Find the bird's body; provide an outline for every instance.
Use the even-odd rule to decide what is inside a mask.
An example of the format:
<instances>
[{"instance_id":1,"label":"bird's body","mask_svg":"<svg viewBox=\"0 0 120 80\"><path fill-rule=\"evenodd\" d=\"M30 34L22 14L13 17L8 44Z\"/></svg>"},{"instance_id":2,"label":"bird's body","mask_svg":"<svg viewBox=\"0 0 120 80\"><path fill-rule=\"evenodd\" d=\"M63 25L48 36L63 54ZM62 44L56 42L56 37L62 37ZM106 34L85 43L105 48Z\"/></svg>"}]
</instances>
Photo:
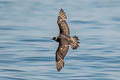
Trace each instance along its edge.
<instances>
[{"instance_id":1,"label":"bird's body","mask_svg":"<svg viewBox=\"0 0 120 80\"><path fill-rule=\"evenodd\" d=\"M79 47L78 43L79 45L79 41L77 40L79 40L77 36L70 37L70 33L68 25L66 21L67 17L63 9L61 9L58 15L58 18L57 23L59 27L60 31L60 32L59 36L55 37L53 37L53 41L54 40L57 42L59 42L59 46L56 52L56 67L59 72L62 68L63 66L64 68L64 58L66 55L68 51L69 47L70 44L72 48L73 49L77 49Z\"/></svg>"}]
</instances>

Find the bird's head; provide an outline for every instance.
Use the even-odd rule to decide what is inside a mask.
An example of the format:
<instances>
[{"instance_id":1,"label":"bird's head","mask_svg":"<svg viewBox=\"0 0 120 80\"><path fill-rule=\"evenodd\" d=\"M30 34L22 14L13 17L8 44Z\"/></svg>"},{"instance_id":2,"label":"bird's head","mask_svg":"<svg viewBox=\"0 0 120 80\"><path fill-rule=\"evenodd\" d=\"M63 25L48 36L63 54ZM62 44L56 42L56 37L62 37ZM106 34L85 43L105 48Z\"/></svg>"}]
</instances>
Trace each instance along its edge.
<instances>
[{"instance_id":1,"label":"bird's head","mask_svg":"<svg viewBox=\"0 0 120 80\"><path fill-rule=\"evenodd\" d=\"M58 42L58 37L53 37L52 40L54 40Z\"/></svg>"},{"instance_id":2,"label":"bird's head","mask_svg":"<svg viewBox=\"0 0 120 80\"><path fill-rule=\"evenodd\" d=\"M57 37L54 37L51 39L56 41L57 39Z\"/></svg>"}]
</instances>

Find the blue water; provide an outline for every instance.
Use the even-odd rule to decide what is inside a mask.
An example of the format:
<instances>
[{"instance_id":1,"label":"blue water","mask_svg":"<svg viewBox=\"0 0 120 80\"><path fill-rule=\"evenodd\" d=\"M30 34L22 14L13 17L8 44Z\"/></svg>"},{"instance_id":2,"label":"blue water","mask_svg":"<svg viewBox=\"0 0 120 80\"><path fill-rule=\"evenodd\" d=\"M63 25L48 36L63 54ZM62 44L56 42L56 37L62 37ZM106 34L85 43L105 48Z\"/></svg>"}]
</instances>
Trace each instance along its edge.
<instances>
[{"instance_id":1,"label":"blue water","mask_svg":"<svg viewBox=\"0 0 120 80\"><path fill-rule=\"evenodd\" d=\"M67 80L120 80L120 0L63 0L0 0L0 80L62 80L60 79ZM64 9L68 17L67 21L69 25L71 32L71 36L76 35L79 37L81 43L79 48L73 51L70 47L68 54L65 59L65 67L60 71L62 72L57 72L56 68L55 59L55 53L58 46L58 43L50 40L53 36L57 36L59 34L59 30L56 22L58 13L61 8Z\"/></svg>"}]
</instances>

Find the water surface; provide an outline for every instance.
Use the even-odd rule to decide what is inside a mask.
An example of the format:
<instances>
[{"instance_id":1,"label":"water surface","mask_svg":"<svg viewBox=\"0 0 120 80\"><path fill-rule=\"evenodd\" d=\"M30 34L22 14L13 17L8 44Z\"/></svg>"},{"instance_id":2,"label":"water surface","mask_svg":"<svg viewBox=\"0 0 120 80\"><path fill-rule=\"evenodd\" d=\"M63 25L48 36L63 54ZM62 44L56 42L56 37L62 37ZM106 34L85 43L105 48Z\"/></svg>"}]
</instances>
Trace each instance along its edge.
<instances>
[{"instance_id":1,"label":"water surface","mask_svg":"<svg viewBox=\"0 0 120 80\"><path fill-rule=\"evenodd\" d=\"M119 0L102 0L98 1L94 0L75 0L73 3L73 0L16 0L1 0L0 3L0 80L59 80L63 79L68 80L119 80L120 76L120 52L119 54L120 48L120 9ZM50 40L53 36L57 36L59 34L59 30L56 22L58 13L61 8L63 8L67 14L68 18L67 21L69 25L71 32L71 36L76 35L80 38L80 47L76 50L69 49L68 55L65 59L65 67L60 71L62 72L57 72L55 62L55 53L58 46L58 43Z\"/></svg>"}]
</instances>

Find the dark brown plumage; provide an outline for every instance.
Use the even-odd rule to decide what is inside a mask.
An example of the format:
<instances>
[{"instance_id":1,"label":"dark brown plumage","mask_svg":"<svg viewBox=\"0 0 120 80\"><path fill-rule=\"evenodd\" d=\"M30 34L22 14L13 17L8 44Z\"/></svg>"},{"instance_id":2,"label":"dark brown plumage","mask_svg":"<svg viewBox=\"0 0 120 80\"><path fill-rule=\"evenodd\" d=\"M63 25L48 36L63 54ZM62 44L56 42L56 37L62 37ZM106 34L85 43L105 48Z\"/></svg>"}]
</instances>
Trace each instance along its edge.
<instances>
[{"instance_id":1,"label":"dark brown plumage","mask_svg":"<svg viewBox=\"0 0 120 80\"><path fill-rule=\"evenodd\" d=\"M67 22L66 21L67 17L63 9L61 9L58 15L58 18L57 23L59 27L60 31L60 35L61 34L68 36L70 35L70 34Z\"/></svg>"},{"instance_id":2,"label":"dark brown plumage","mask_svg":"<svg viewBox=\"0 0 120 80\"><path fill-rule=\"evenodd\" d=\"M70 44L72 48L73 49L77 49L79 47L78 43L79 45L79 41L77 40L79 40L77 36L70 37L70 33L68 25L66 21L67 17L63 9L61 9L58 15L58 18L57 23L59 27L60 32L59 36L55 37L53 37L53 41L54 40L56 41L60 43L59 44L58 48L56 52L56 67L59 72L62 68L63 66L64 68L64 58L66 55L68 51L69 47Z\"/></svg>"}]
</instances>

